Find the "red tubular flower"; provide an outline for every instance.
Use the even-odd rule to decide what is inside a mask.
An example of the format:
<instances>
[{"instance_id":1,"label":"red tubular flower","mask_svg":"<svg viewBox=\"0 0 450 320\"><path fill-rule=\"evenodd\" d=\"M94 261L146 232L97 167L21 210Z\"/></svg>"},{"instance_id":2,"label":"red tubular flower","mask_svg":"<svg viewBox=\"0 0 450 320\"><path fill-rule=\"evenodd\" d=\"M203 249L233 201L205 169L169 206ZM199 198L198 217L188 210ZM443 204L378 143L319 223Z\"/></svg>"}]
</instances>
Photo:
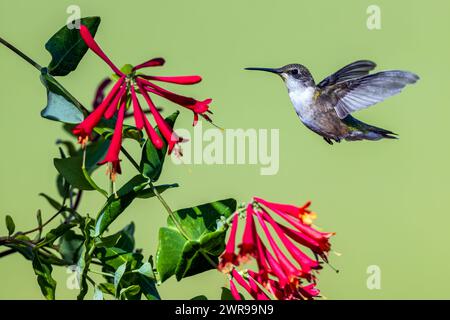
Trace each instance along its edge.
<instances>
[{"instance_id":1,"label":"red tubular flower","mask_svg":"<svg viewBox=\"0 0 450 320\"><path fill-rule=\"evenodd\" d=\"M120 76L124 76L124 75L112 62L105 54L95 41L87 27L81 24L80 29L80 34L82 38L88 47L94 52L103 60L107 63L116 74Z\"/></svg>"},{"instance_id":2,"label":"red tubular flower","mask_svg":"<svg viewBox=\"0 0 450 320\"><path fill-rule=\"evenodd\" d=\"M196 84L202 81L202 78L199 76L171 76L167 77L161 76L150 76L142 75L141 77L147 80L152 80L164 82L177 84L184 85L189 85Z\"/></svg>"},{"instance_id":3,"label":"red tubular flower","mask_svg":"<svg viewBox=\"0 0 450 320\"><path fill-rule=\"evenodd\" d=\"M327 254L330 249L329 238L334 233L327 233L319 232L305 222L302 216L312 213L308 209L309 203L301 207L270 202L255 197L253 201L246 206L246 223L241 245L239 245L240 251L238 258L239 263L245 263L247 259L241 257L253 256L257 263L258 271L248 270L244 271L249 275L246 281L234 267L230 273L234 280L250 294L254 299L261 300L274 298L287 300L294 299L312 299L318 296L319 292L316 287L316 270L321 269L320 258L327 262ZM226 251L223 256L234 253L234 238L237 232L232 229ZM280 216L292 226L292 228L275 220L270 213L263 205ZM262 238L258 235L254 217L256 216L256 221L263 231L265 241L269 244L270 250L264 243ZM312 250L315 257L311 257L302 251L302 246Z\"/></svg>"},{"instance_id":4,"label":"red tubular flower","mask_svg":"<svg viewBox=\"0 0 450 320\"><path fill-rule=\"evenodd\" d=\"M285 236L283 231L279 224L268 214L265 212L261 212L260 215L264 220L268 221L275 231L281 240L283 244L287 250L292 256L300 265L304 274L309 275L311 269L318 269L320 266L318 262L311 259L299 249Z\"/></svg>"},{"instance_id":5,"label":"red tubular flower","mask_svg":"<svg viewBox=\"0 0 450 320\"><path fill-rule=\"evenodd\" d=\"M234 280L236 280L237 283L248 292L251 294L252 292L252 290L250 286L242 276L236 269L231 270L231 274Z\"/></svg>"},{"instance_id":6,"label":"red tubular flower","mask_svg":"<svg viewBox=\"0 0 450 320\"><path fill-rule=\"evenodd\" d=\"M133 109L133 111L135 122L136 127L141 131L144 127L144 120L145 116L143 112L133 86L131 86L130 90L131 94Z\"/></svg>"},{"instance_id":7,"label":"red tubular flower","mask_svg":"<svg viewBox=\"0 0 450 320\"><path fill-rule=\"evenodd\" d=\"M121 101L125 101L126 97L125 94L127 90L127 89L126 85L122 85L117 94L114 98L109 106L106 110L104 114L104 118L106 119L110 119L113 117L117 110L119 105L121 105Z\"/></svg>"},{"instance_id":8,"label":"red tubular flower","mask_svg":"<svg viewBox=\"0 0 450 320\"><path fill-rule=\"evenodd\" d=\"M149 92L153 93L190 110L194 113L194 123L196 123L195 119L200 113L204 118L208 119L210 118L205 117L204 113L209 111L209 105L212 101L212 99L207 99L203 101L199 101L193 98L180 95L174 93L160 87L146 80L142 76L136 80L139 83Z\"/></svg>"},{"instance_id":9,"label":"red tubular flower","mask_svg":"<svg viewBox=\"0 0 450 320\"><path fill-rule=\"evenodd\" d=\"M318 242L320 247L324 251L328 251L330 247L328 239L335 233L326 233L315 230L314 228L303 222L303 219L295 218L287 212L281 211L277 207L271 206L270 209L290 224L299 231L308 237ZM269 208L268 204L272 204L260 198L255 197L254 200L261 204L265 205Z\"/></svg>"},{"instance_id":10,"label":"red tubular flower","mask_svg":"<svg viewBox=\"0 0 450 320\"><path fill-rule=\"evenodd\" d=\"M319 242L311 238L300 232L283 225L280 225L281 228L286 235L298 243L307 247L313 251L314 253L322 255L322 254L326 254L330 249L330 244L327 238L324 238L325 241Z\"/></svg>"},{"instance_id":11,"label":"red tubular flower","mask_svg":"<svg viewBox=\"0 0 450 320\"><path fill-rule=\"evenodd\" d=\"M151 67L160 66L164 65L165 61L163 58L153 58L145 62L134 67L133 68L132 70L135 71L144 68Z\"/></svg>"},{"instance_id":12,"label":"red tubular flower","mask_svg":"<svg viewBox=\"0 0 450 320\"><path fill-rule=\"evenodd\" d=\"M120 70L106 55L94 39L86 26L80 25L80 34L86 45L110 67L119 78L105 99L98 101L103 98L103 89L108 83L104 82L102 88L97 91L95 102L97 108L81 123L74 128L73 132L81 143L85 144L91 135L94 128L100 121L102 117L109 119L116 115L119 117L122 104L127 108L130 97L133 107L133 113L136 126L139 130L145 129L150 140L154 144L156 148L161 149L164 145L163 141L150 124L139 103L136 90L143 96L149 106L152 115L164 139L168 144L168 152L171 153L176 144L183 140L176 135L161 115L150 98L149 93L155 94L189 109L194 113L194 122L196 123L199 115L211 123L211 119L202 113L209 112L209 106L211 99L200 101L192 98L179 95L169 91L156 85L150 81L155 81L185 85L196 84L202 80L200 76L178 76L170 77L162 76L144 75L136 72L144 68L162 66L165 62L163 58L153 58L134 67L123 68L124 71ZM115 132L117 132L117 126L123 126L122 122L117 121ZM120 174L120 168L117 164L113 166L118 170L114 171ZM116 150L112 150L110 154L115 153ZM101 163L111 162L109 161L103 161ZM113 139L118 135L114 134Z\"/></svg>"},{"instance_id":13,"label":"red tubular flower","mask_svg":"<svg viewBox=\"0 0 450 320\"><path fill-rule=\"evenodd\" d=\"M237 289L235 283L234 285L233 279L230 279L230 290L232 295L235 300L242 300L240 295Z\"/></svg>"},{"instance_id":14,"label":"red tubular flower","mask_svg":"<svg viewBox=\"0 0 450 320\"><path fill-rule=\"evenodd\" d=\"M261 281L261 279L260 275L251 270L248 270L249 280L249 284L251 288L252 292L252 296L257 300L270 300L266 293L262 290L261 286L264 286L265 281Z\"/></svg>"},{"instance_id":15,"label":"red tubular flower","mask_svg":"<svg viewBox=\"0 0 450 320\"><path fill-rule=\"evenodd\" d=\"M141 93L146 101L158 127L160 129L161 133L168 144L168 153L170 154L176 144L182 141L182 139L176 135L162 117L156 108L147 92L143 88L139 82L137 82L139 88Z\"/></svg>"},{"instance_id":16,"label":"red tubular flower","mask_svg":"<svg viewBox=\"0 0 450 320\"><path fill-rule=\"evenodd\" d=\"M290 283L296 282L298 277L304 275L304 272L293 265L286 256L281 250L273 238L270 232L258 211L256 215L262 228L263 228L265 234L269 242L271 247L274 252L281 267L284 271L288 278ZM307 270L308 273L311 270Z\"/></svg>"},{"instance_id":17,"label":"red tubular flower","mask_svg":"<svg viewBox=\"0 0 450 320\"><path fill-rule=\"evenodd\" d=\"M255 256L257 250L256 245L256 228L254 222L253 215L253 209L251 204L248 204L246 210L246 220L245 231L244 231L241 244L239 246L240 249L238 257L239 261L242 262L246 262L249 256Z\"/></svg>"},{"instance_id":18,"label":"red tubular flower","mask_svg":"<svg viewBox=\"0 0 450 320\"><path fill-rule=\"evenodd\" d=\"M320 291L316 288L314 284L310 284L305 286L301 286L297 289L299 289L299 293L303 296L308 299L312 299L320 294Z\"/></svg>"},{"instance_id":19,"label":"red tubular flower","mask_svg":"<svg viewBox=\"0 0 450 320\"><path fill-rule=\"evenodd\" d=\"M113 135L110 146L106 155L104 159L99 163L100 165L108 162L112 165L110 174L111 180L115 180L116 173L121 173L121 170L119 156L121 146L122 138L122 131L125 112L126 103L127 102L123 101L120 107L116 125Z\"/></svg>"},{"instance_id":20,"label":"red tubular flower","mask_svg":"<svg viewBox=\"0 0 450 320\"><path fill-rule=\"evenodd\" d=\"M288 214L295 218L302 220L305 224L312 224L309 222L315 218L315 214L308 209L312 202L308 201L304 206L298 207L293 205L276 203L267 201L261 198L255 197L254 200L264 205L272 210L277 210ZM306 221L310 223L306 223Z\"/></svg>"},{"instance_id":21,"label":"red tubular flower","mask_svg":"<svg viewBox=\"0 0 450 320\"><path fill-rule=\"evenodd\" d=\"M123 83L124 78L120 78L113 87L107 96L99 106L82 122L75 127L72 131L78 138L79 142L84 144L92 133L93 129L98 123L101 119L106 110L109 106L110 101L112 100Z\"/></svg>"},{"instance_id":22,"label":"red tubular flower","mask_svg":"<svg viewBox=\"0 0 450 320\"><path fill-rule=\"evenodd\" d=\"M220 262L218 266L219 270L226 272L228 272L231 270L232 266L237 264L237 256L235 253L235 242L238 223L239 218L237 214L236 213L232 221L232 225L229 239L226 246L225 252L221 255L220 260Z\"/></svg>"}]
</instances>

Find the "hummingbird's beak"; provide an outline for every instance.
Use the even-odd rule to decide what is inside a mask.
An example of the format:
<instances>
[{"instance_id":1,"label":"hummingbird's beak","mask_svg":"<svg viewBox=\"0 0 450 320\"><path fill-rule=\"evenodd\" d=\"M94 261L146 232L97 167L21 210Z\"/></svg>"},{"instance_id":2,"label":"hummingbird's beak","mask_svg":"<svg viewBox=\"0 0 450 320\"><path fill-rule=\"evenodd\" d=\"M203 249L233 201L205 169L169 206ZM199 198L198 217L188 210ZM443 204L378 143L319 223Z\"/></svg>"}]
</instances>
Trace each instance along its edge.
<instances>
[{"instance_id":1,"label":"hummingbird's beak","mask_svg":"<svg viewBox=\"0 0 450 320\"><path fill-rule=\"evenodd\" d=\"M247 68L244 69L246 70L261 71L270 72L272 73L279 74L281 73L280 69L268 68L251 67Z\"/></svg>"}]
</instances>

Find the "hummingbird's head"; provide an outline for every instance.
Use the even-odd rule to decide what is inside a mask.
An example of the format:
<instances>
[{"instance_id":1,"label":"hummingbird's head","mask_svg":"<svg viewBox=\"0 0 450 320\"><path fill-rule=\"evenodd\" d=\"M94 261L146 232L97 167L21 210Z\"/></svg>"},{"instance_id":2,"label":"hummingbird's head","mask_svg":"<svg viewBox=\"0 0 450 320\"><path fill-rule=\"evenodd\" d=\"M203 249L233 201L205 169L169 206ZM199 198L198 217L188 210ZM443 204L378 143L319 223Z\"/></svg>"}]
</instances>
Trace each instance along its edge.
<instances>
[{"instance_id":1,"label":"hummingbird's head","mask_svg":"<svg viewBox=\"0 0 450 320\"><path fill-rule=\"evenodd\" d=\"M279 75L283 80L285 84L289 91L295 90L301 87L306 88L315 86L314 80L311 74L308 69L304 66L299 64L289 64L280 68L245 68L245 70L251 70L264 71L274 73Z\"/></svg>"}]
</instances>

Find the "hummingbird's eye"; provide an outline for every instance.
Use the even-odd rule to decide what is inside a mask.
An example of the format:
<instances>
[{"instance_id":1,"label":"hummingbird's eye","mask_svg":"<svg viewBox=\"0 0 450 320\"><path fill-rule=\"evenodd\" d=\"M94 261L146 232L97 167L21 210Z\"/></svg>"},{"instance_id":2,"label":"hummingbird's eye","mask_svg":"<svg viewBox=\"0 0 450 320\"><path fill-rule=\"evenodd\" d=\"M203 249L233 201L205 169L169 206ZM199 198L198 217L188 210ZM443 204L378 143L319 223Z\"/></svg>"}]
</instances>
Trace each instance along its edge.
<instances>
[{"instance_id":1,"label":"hummingbird's eye","mask_svg":"<svg viewBox=\"0 0 450 320\"><path fill-rule=\"evenodd\" d=\"M298 70L296 69L292 69L291 72L292 75L297 75L298 74Z\"/></svg>"}]
</instances>

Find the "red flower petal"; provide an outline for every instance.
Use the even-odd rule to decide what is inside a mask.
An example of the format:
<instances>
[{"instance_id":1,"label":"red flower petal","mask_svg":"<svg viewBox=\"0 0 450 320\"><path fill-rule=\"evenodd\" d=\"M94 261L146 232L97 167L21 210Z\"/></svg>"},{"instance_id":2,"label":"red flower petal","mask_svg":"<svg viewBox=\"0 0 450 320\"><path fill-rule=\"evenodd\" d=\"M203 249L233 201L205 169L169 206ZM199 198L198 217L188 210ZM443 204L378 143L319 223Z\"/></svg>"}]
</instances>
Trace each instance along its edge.
<instances>
[{"instance_id":1,"label":"red flower petal","mask_svg":"<svg viewBox=\"0 0 450 320\"><path fill-rule=\"evenodd\" d=\"M242 300L240 295L232 279L230 279L230 290L232 295L235 300Z\"/></svg>"},{"instance_id":2,"label":"red flower petal","mask_svg":"<svg viewBox=\"0 0 450 320\"><path fill-rule=\"evenodd\" d=\"M162 149L163 147L163 141L150 123L145 115L143 115L144 123L144 127L147 133L147 134L151 140L153 145L158 149Z\"/></svg>"},{"instance_id":3,"label":"red flower petal","mask_svg":"<svg viewBox=\"0 0 450 320\"><path fill-rule=\"evenodd\" d=\"M150 76L142 75L141 77L148 80L152 80L164 82L177 84L184 85L189 85L198 83L202 81L201 77L197 75L189 76Z\"/></svg>"},{"instance_id":4,"label":"red flower petal","mask_svg":"<svg viewBox=\"0 0 450 320\"><path fill-rule=\"evenodd\" d=\"M264 212L260 212L261 217L267 221L268 221L275 231L286 249L296 261L301 265L302 271L305 275L309 275L311 268L319 268L319 262L315 261L310 258L294 245L284 234L282 230L278 224L268 214Z\"/></svg>"},{"instance_id":5,"label":"red flower petal","mask_svg":"<svg viewBox=\"0 0 450 320\"><path fill-rule=\"evenodd\" d=\"M79 137L79 139L83 140L90 136L93 130L100 120L108 107L111 100L116 94L122 84L124 80L124 77L121 77L115 84L107 96L97 108L84 119L84 121L77 125L72 131L75 135Z\"/></svg>"},{"instance_id":6,"label":"red flower petal","mask_svg":"<svg viewBox=\"0 0 450 320\"><path fill-rule=\"evenodd\" d=\"M258 285L252 278L249 278L249 284L252 290L251 296L252 295L254 299L259 300L270 300L270 299L266 294Z\"/></svg>"},{"instance_id":7,"label":"red flower petal","mask_svg":"<svg viewBox=\"0 0 450 320\"><path fill-rule=\"evenodd\" d=\"M122 85L122 86L117 94L114 98L114 99L109 106L104 114L105 119L109 119L113 117L118 107L119 103L121 103L121 100L126 100L121 98L125 97L124 96L126 92L127 87L126 85Z\"/></svg>"},{"instance_id":8,"label":"red flower petal","mask_svg":"<svg viewBox=\"0 0 450 320\"><path fill-rule=\"evenodd\" d=\"M133 85L130 88L132 101L134 118L135 120L135 124L138 129L141 130L144 128L144 115L138 99Z\"/></svg>"},{"instance_id":9,"label":"red flower petal","mask_svg":"<svg viewBox=\"0 0 450 320\"><path fill-rule=\"evenodd\" d=\"M293 282L298 276L302 275L302 271L296 268L289 260L286 256L281 250L273 238L270 232L261 216L259 212L255 212L261 226L268 240L273 251L279 262L281 267L284 271L289 280L289 282Z\"/></svg>"},{"instance_id":10,"label":"red flower petal","mask_svg":"<svg viewBox=\"0 0 450 320\"><path fill-rule=\"evenodd\" d=\"M144 97L148 105L157 125L168 144L168 153L171 153L176 143L180 142L181 138L176 135L173 131L168 125L157 110L149 96L139 81L137 82L140 92Z\"/></svg>"},{"instance_id":11,"label":"red flower petal","mask_svg":"<svg viewBox=\"0 0 450 320\"><path fill-rule=\"evenodd\" d=\"M240 286L244 288L247 292L251 293L252 289L239 272L235 269L233 269L231 273L232 276Z\"/></svg>"},{"instance_id":12,"label":"red flower petal","mask_svg":"<svg viewBox=\"0 0 450 320\"><path fill-rule=\"evenodd\" d=\"M151 92L169 100L173 102L189 109L195 112L201 114L209 110L209 105L212 101L212 99L207 99L203 101L199 101L193 98L176 94L172 92L158 86L148 81L138 77L138 81L139 81L146 86L147 91Z\"/></svg>"},{"instance_id":13,"label":"red flower petal","mask_svg":"<svg viewBox=\"0 0 450 320\"><path fill-rule=\"evenodd\" d=\"M235 253L235 242L237 229L238 225L238 221L239 219L238 214L235 214L235 215L232 221L232 225L230 234L226 247L225 251L220 258L220 262L218 266L218 269L224 272L228 272L232 266L237 264L237 256Z\"/></svg>"},{"instance_id":14,"label":"red flower petal","mask_svg":"<svg viewBox=\"0 0 450 320\"><path fill-rule=\"evenodd\" d=\"M124 76L124 75L112 62L105 54L102 50L98 45L90 33L89 29L86 26L82 25L80 27L80 34L87 46L94 52L103 60L107 63L116 74L120 76Z\"/></svg>"},{"instance_id":15,"label":"red flower petal","mask_svg":"<svg viewBox=\"0 0 450 320\"><path fill-rule=\"evenodd\" d=\"M122 134L123 124L126 106L126 103L123 101L119 110L116 124L109 148L105 157L102 161L97 164L101 165L107 163L107 162L112 163L113 167L113 174L117 172L120 174L121 172L119 156L122 140Z\"/></svg>"},{"instance_id":16,"label":"red flower petal","mask_svg":"<svg viewBox=\"0 0 450 320\"><path fill-rule=\"evenodd\" d=\"M133 71L148 67L160 66L164 65L165 61L163 58L154 58L152 59L147 61L132 68Z\"/></svg>"},{"instance_id":17,"label":"red flower petal","mask_svg":"<svg viewBox=\"0 0 450 320\"><path fill-rule=\"evenodd\" d=\"M296 218L301 218L302 215L310 212L310 211L306 209L310 206L311 202L309 201L304 205L300 207L298 207L293 205L277 203L267 201L261 198L255 197L254 198L255 201L260 203L272 210L278 210L282 212L286 213Z\"/></svg>"},{"instance_id":18,"label":"red flower petal","mask_svg":"<svg viewBox=\"0 0 450 320\"><path fill-rule=\"evenodd\" d=\"M249 256L255 256L257 251L256 244L256 229L253 218L254 214L252 204L248 204L246 210L246 223L241 244L239 246L240 250L238 260L243 261L247 260Z\"/></svg>"}]
</instances>

